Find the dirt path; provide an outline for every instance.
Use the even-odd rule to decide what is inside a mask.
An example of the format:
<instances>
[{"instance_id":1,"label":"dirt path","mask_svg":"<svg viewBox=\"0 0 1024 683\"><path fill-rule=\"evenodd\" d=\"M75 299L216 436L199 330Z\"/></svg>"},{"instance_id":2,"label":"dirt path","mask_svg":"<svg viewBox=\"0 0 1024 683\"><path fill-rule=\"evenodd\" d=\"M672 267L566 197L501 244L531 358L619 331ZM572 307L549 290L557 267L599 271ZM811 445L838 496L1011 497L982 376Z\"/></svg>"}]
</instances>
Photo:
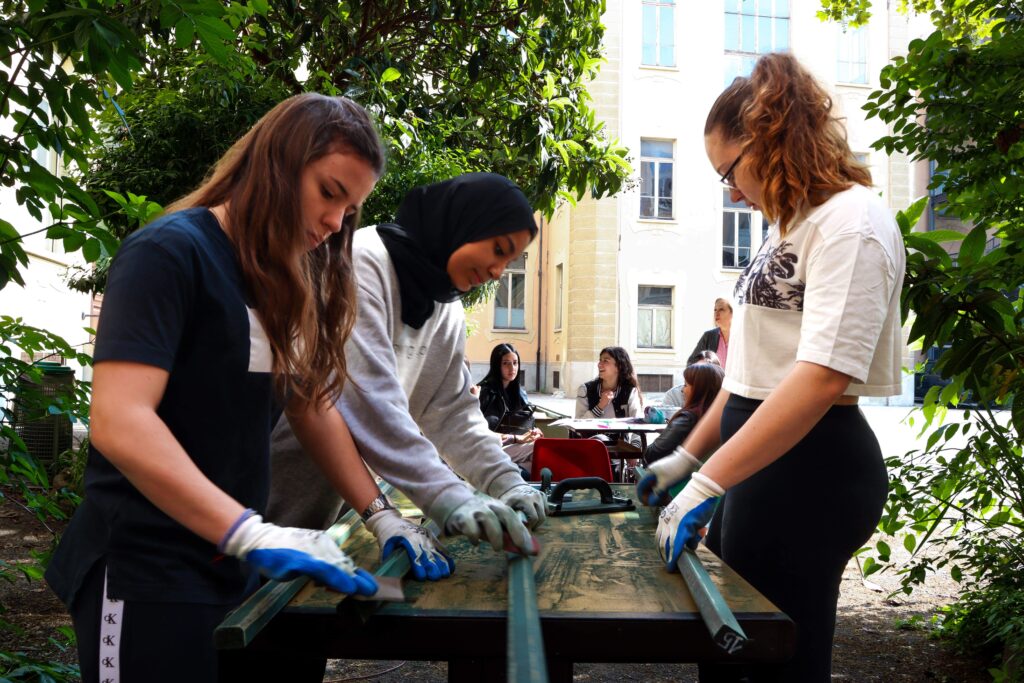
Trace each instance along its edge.
<instances>
[{"instance_id":1,"label":"dirt path","mask_svg":"<svg viewBox=\"0 0 1024 683\"><path fill-rule=\"evenodd\" d=\"M871 590L862 582L855 563L851 562L843 578L835 643L833 681L904 683L926 681L976 683L989 682L984 663L957 657L937 641L929 638L925 625L932 612L958 593L958 585L947 575L931 576L927 584L909 597L887 600L887 593L899 584L894 576L871 576L886 592ZM21 633L0 631L0 650L18 650L38 657L72 663L76 661L74 650L61 652L53 642L58 627L71 625L62 606L42 581L29 582L21 577L12 583L0 581L0 603L6 611L5 618L21 627ZM438 662L392 662L331 660L325 681L370 680L384 682L413 681L425 683L446 680L446 664ZM45 551L50 535L46 528L28 513L5 498L0 500L0 559L9 564L26 561L32 551ZM643 681L647 683L697 681L695 665L629 664L580 664L575 667L574 681L584 682Z\"/></svg>"}]
</instances>

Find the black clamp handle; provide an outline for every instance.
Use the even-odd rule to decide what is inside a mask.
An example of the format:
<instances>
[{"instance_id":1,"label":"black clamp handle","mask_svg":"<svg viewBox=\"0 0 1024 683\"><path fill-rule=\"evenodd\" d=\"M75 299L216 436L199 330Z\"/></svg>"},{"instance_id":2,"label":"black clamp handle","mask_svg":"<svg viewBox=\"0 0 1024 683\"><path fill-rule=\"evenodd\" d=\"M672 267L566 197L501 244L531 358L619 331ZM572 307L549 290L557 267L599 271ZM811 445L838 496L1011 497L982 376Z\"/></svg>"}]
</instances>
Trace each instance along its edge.
<instances>
[{"instance_id":1,"label":"black clamp handle","mask_svg":"<svg viewBox=\"0 0 1024 683\"><path fill-rule=\"evenodd\" d=\"M611 504L617 502L608 482L601 478L592 476L590 477L577 477L564 479L555 485L548 497L549 503L553 505L561 504L565 493L569 491L593 489L599 492L602 504Z\"/></svg>"}]
</instances>

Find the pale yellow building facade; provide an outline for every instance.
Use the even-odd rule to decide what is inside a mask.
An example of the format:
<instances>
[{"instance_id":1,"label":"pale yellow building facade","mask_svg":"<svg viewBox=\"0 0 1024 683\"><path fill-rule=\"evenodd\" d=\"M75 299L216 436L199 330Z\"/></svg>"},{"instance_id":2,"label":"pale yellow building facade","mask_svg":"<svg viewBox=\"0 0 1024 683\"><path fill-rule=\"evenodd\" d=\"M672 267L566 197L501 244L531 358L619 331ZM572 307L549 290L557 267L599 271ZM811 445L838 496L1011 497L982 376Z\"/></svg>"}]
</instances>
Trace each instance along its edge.
<instances>
[{"instance_id":1,"label":"pale yellow building facade","mask_svg":"<svg viewBox=\"0 0 1024 683\"><path fill-rule=\"evenodd\" d=\"M596 361L603 346L622 346L629 352L645 392L659 392L681 382L684 365L700 335L713 326L712 309L716 297L731 298L736 279L762 242L767 226L760 213L729 202L706 158L703 145L704 118L715 98L735 75L747 73L760 53L789 49L831 90L838 115L845 117L850 146L870 167L875 187L894 211L910 205L926 178L927 168L871 149L871 143L888 133L882 121L864 118L861 107L878 84L879 70L921 30L912 20L879 2L870 23L858 31L818 20L818 0L725 0L703 3L680 3L669 0L608 0L605 16L605 63L590 90L596 112L610 136L628 147L635 172L632 184L616 196L561 205L527 252L521 297L504 295L471 313L467 352L476 381L485 376L492 347L510 341L521 352L523 383L529 390L574 395L580 384L596 376ZM909 404L913 399L913 374L906 373L903 395L883 402ZM523 315L513 316L505 309L522 305ZM912 368L914 359L908 350L906 367Z\"/></svg>"}]
</instances>

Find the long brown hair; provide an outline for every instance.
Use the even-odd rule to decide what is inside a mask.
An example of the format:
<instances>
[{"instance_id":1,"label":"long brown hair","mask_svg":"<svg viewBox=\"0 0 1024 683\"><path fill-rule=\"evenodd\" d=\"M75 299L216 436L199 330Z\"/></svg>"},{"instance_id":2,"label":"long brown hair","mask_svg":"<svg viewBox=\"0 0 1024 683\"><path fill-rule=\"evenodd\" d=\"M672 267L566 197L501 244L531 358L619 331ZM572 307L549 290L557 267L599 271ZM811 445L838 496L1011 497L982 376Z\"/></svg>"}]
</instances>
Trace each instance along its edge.
<instances>
[{"instance_id":1,"label":"long brown hair","mask_svg":"<svg viewBox=\"0 0 1024 683\"><path fill-rule=\"evenodd\" d=\"M635 371L628 353L624 348L616 346L602 348L599 355L607 354L611 356L616 364L618 375L617 390L624 390L627 400L630 392L634 387L637 391L639 400L641 405L643 405L643 396L638 377Z\"/></svg>"},{"instance_id":2,"label":"long brown hair","mask_svg":"<svg viewBox=\"0 0 1024 683\"><path fill-rule=\"evenodd\" d=\"M870 186L871 178L868 168L856 160L847 143L844 125L832 114L832 100L826 91L791 54L773 53L761 56L749 78L739 77L719 96L708 114L704 131L705 137L716 131L726 140L741 143L742 163L762 182L761 208L770 221L779 221L781 235L785 234L794 219L801 211L821 204L833 195L855 184Z\"/></svg>"},{"instance_id":3,"label":"long brown hair","mask_svg":"<svg viewBox=\"0 0 1024 683\"><path fill-rule=\"evenodd\" d=\"M718 365L708 362L697 362L686 367L683 374L685 383L691 387L690 397L684 406L671 417L672 421L684 411L693 413L698 420L708 410L719 392L724 378L724 370Z\"/></svg>"},{"instance_id":4,"label":"long brown hair","mask_svg":"<svg viewBox=\"0 0 1024 683\"><path fill-rule=\"evenodd\" d=\"M369 116L361 106L345 98L306 93L289 98L275 106L224 154L198 189L168 206L169 212L197 206L212 207L226 203L227 221L249 295L273 350L273 370L278 391L298 398L300 405L337 398L347 377L343 346L355 321L355 289L351 256L352 236L358 222L358 214L346 218L342 229L329 237L322 246L309 252L300 200L302 174L307 165L333 152L353 154L366 162L379 177L384 167L384 150Z\"/></svg>"}]
</instances>

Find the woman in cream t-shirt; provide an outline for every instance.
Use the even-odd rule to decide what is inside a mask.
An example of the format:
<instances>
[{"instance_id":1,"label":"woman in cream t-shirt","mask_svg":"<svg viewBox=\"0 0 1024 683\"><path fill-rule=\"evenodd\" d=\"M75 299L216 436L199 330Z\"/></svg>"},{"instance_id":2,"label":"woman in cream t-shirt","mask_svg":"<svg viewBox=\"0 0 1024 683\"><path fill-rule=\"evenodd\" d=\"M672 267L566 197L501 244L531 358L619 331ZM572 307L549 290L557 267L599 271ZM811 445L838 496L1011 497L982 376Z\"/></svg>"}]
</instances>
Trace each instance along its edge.
<instances>
[{"instance_id":1,"label":"woman in cream t-shirt","mask_svg":"<svg viewBox=\"0 0 1024 683\"><path fill-rule=\"evenodd\" d=\"M661 514L656 540L670 571L684 548L695 546L710 521L707 546L793 619L798 630L795 658L785 664L701 665L701 681L774 681L823 683L829 681L836 605L842 572L853 553L867 541L880 518L887 492L887 475L878 443L857 405L857 396L885 396L900 393L901 341L900 294L906 262L902 237L889 211L871 188L870 172L852 156L827 94L790 54L761 56L749 78L737 78L715 102L707 119L704 139L709 159L733 198L763 212L774 224L762 248L738 280L726 378L717 399L680 449L650 467L651 474L638 484L638 494L646 503L668 504ZM666 490L693 472L689 484L669 503Z\"/></svg>"}]
</instances>

